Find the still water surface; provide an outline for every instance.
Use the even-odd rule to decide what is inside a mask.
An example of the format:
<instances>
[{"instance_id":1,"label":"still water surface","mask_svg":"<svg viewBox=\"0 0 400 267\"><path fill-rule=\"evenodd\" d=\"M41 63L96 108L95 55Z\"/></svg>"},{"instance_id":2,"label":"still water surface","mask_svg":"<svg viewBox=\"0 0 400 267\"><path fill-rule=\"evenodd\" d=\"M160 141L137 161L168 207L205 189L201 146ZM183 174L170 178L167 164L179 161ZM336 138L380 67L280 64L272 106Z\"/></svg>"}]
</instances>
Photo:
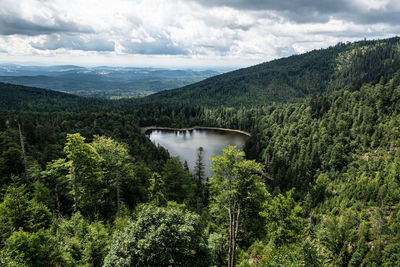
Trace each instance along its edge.
<instances>
[{"instance_id":1,"label":"still water surface","mask_svg":"<svg viewBox=\"0 0 400 267\"><path fill-rule=\"evenodd\" d=\"M205 174L209 177L213 175L210 169L210 162L209 158L214 156L214 154L219 155L222 149L229 145L237 146L239 149L243 149L247 136L241 133L221 131L205 129L195 129L193 130L180 131L164 130L153 130L147 134L151 141L157 145L162 146L167 149L172 156L179 156L182 162L187 161L190 171L194 171L195 162L197 158L197 151L199 147L203 147L204 150L203 155L203 162L205 165Z\"/></svg>"}]
</instances>

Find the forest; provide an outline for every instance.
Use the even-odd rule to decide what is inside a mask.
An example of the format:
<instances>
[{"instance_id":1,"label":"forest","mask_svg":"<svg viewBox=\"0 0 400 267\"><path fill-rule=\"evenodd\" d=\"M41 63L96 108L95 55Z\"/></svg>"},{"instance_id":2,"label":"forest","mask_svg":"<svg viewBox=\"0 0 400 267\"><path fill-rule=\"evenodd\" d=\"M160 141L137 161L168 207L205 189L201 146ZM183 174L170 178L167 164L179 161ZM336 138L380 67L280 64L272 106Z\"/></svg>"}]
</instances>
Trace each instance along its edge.
<instances>
[{"instance_id":1,"label":"forest","mask_svg":"<svg viewBox=\"0 0 400 267\"><path fill-rule=\"evenodd\" d=\"M400 38L349 43L278 60L210 78L198 83L135 100L129 99L115 101L79 97L43 89L0 83L0 243L0 266L313 266L398 266L400 258ZM198 149L195 170L190 172L188 167L162 147L154 145L143 132L142 127L152 125L175 127L209 126L244 130L251 133L243 151L228 147L212 159L213 177L205 177L202 150ZM199 104L192 104L194 96Z\"/></svg>"}]
</instances>

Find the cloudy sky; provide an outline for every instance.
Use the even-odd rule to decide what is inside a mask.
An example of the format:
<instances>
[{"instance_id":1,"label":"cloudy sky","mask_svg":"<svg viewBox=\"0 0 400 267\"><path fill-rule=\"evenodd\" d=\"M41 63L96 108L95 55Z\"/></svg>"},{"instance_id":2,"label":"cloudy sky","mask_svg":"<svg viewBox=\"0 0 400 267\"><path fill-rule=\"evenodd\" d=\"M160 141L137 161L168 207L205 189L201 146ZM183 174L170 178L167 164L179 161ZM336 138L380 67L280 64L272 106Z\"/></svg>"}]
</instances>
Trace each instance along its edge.
<instances>
[{"instance_id":1,"label":"cloudy sky","mask_svg":"<svg viewBox=\"0 0 400 267\"><path fill-rule=\"evenodd\" d=\"M52 64L100 65L182 67L244 67L277 58L305 52L314 49L322 48L342 42L390 37L400 35L400 0L204 0L65 0L0 0L0 62Z\"/></svg>"}]
</instances>

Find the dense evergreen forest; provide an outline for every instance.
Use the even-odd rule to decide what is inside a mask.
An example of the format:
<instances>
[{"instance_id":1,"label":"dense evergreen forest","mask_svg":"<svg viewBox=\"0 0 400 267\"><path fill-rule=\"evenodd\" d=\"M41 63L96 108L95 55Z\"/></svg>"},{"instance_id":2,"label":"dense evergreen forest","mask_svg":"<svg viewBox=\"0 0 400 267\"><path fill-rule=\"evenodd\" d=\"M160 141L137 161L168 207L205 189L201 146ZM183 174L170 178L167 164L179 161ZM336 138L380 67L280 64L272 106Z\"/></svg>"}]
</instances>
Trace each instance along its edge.
<instances>
[{"instance_id":1,"label":"dense evergreen forest","mask_svg":"<svg viewBox=\"0 0 400 267\"><path fill-rule=\"evenodd\" d=\"M342 89L354 90L359 88L362 83L376 83L382 78L389 78L400 69L399 43L400 37L390 39L373 41L363 41L345 44L341 43L327 49L316 50L303 54L280 59L216 76L182 88L160 92L145 98L145 102L158 103L186 103L190 104L193 99L199 99L203 105L217 107L221 105L228 106L241 106L252 107L260 105L265 105L275 102L294 102L309 96Z\"/></svg>"},{"instance_id":2,"label":"dense evergreen forest","mask_svg":"<svg viewBox=\"0 0 400 267\"><path fill-rule=\"evenodd\" d=\"M398 266L400 258L400 38L350 43L270 62L208 79L196 84L137 100L110 101L77 97L47 90L0 83L0 182L0 265L9 266L318 266ZM213 176L206 178L200 148L194 173L190 173L188 167L161 147L157 147L145 136L141 127L152 125L175 127L208 126L239 129L251 132L243 152L228 146L222 154L212 159ZM189 104L198 98L199 105Z\"/></svg>"}]
</instances>

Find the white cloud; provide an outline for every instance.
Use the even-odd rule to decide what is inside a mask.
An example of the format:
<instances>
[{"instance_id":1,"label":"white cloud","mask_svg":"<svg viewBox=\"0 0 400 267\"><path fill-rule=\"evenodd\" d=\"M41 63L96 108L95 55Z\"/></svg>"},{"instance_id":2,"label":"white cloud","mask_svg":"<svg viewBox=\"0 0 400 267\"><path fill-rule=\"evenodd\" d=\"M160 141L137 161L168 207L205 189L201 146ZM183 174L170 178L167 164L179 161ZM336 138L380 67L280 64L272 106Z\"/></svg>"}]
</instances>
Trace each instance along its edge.
<instances>
[{"instance_id":1,"label":"white cloud","mask_svg":"<svg viewBox=\"0 0 400 267\"><path fill-rule=\"evenodd\" d=\"M400 10L400 5L396 1L384 0L353 0L346 6L356 11L359 19L349 20L344 9L330 2L318 2L316 6L305 6L301 12L311 11L309 18L300 13L293 19L293 8L284 1L273 1L274 9L262 8L261 1L254 1L246 8L246 2L237 1L237 5L230 5L220 1L214 5L206 5L201 1L163 0L24 0L0 0L0 61L57 61L69 63L86 60L88 64L103 64L160 65L233 65L244 66L335 44L340 41L351 41L365 38L377 38L393 36L399 33L398 19L392 16L394 10ZM375 12L370 22L359 22L366 19L371 11ZM332 10L322 12L322 7L328 7ZM387 18L382 19L385 12L389 12ZM299 16L303 16L301 22L297 21Z\"/></svg>"}]
</instances>

